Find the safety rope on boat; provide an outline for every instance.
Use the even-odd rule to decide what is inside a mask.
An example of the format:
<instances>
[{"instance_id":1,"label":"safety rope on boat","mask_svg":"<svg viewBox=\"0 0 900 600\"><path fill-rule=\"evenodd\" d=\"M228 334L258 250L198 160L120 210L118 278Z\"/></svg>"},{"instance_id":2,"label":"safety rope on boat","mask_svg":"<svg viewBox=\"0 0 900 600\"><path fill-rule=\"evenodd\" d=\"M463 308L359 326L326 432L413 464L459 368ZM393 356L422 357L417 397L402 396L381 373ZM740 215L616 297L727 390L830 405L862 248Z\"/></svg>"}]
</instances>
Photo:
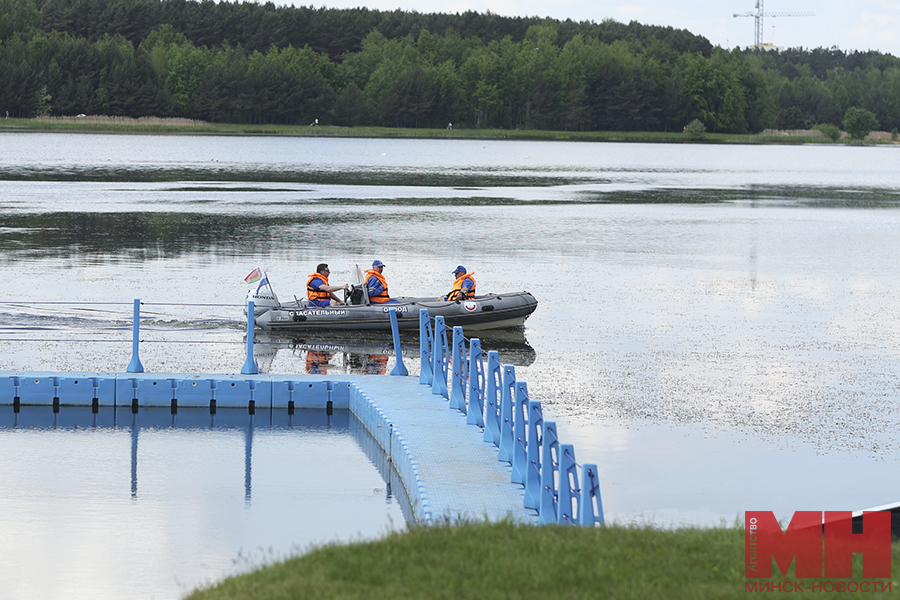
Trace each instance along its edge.
<instances>
[{"instance_id":1,"label":"safety rope on boat","mask_svg":"<svg viewBox=\"0 0 900 600\"><path fill-rule=\"evenodd\" d=\"M88 301L8 301L0 300L0 305L69 305L73 306L86 305L107 305L132 306L134 302L110 302ZM194 306L242 308L244 304L217 303L179 303L147 302L141 301L140 304L147 306Z\"/></svg>"},{"instance_id":2,"label":"safety rope on boat","mask_svg":"<svg viewBox=\"0 0 900 600\"><path fill-rule=\"evenodd\" d=\"M0 336L0 342L78 342L101 343L132 343L132 339L108 339L86 338L10 338ZM140 339L139 343L165 343L188 344L233 344L238 343L233 341L215 340L154 340Z\"/></svg>"}]
</instances>

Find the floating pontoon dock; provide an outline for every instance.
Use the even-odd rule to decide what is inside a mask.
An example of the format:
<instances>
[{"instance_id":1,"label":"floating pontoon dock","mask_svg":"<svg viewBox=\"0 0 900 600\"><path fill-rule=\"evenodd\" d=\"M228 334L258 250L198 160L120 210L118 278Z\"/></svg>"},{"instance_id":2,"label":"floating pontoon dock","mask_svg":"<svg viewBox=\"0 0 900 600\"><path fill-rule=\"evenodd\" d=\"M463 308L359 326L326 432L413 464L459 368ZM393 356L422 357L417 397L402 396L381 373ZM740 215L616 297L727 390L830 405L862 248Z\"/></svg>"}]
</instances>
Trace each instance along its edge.
<instances>
[{"instance_id":1,"label":"floating pontoon dock","mask_svg":"<svg viewBox=\"0 0 900 600\"><path fill-rule=\"evenodd\" d=\"M420 313L421 376L417 379L406 375L396 327L393 332L397 359L392 375L259 375L253 356L253 305L248 310L247 361L239 374L144 373L138 355L139 301L135 301L133 357L126 373L72 372L0 372L0 406L18 413L22 406L37 405L58 412L62 406L79 406L97 413L101 406L136 414L145 407L170 407L174 416L181 407L207 408L213 416L219 408L243 408L256 415L262 411L313 409L326 410L349 409L377 442L404 485L417 522L425 524L445 520L497 520L507 518L517 522L595 525L603 523L596 466L581 465L581 487L572 446L558 443L554 422L543 422L540 402L528 399L526 383L516 381L513 366L501 367L496 351L488 353L486 362L477 340L465 340L459 327L454 328L452 347L448 342L442 316L431 320L425 310Z\"/></svg>"}]
</instances>

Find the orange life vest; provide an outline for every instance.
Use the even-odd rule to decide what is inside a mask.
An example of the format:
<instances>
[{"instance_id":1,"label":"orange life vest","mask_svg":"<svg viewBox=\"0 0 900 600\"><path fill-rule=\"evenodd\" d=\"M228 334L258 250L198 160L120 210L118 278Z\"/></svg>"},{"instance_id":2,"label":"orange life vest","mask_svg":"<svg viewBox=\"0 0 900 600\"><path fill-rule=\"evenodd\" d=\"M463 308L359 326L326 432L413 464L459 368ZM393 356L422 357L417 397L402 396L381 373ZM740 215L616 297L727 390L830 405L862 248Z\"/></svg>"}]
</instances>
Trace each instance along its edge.
<instances>
[{"instance_id":1,"label":"orange life vest","mask_svg":"<svg viewBox=\"0 0 900 600\"><path fill-rule=\"evenodd\" d=\"M329 285L327 276L325 276L319 273L314 273L308 276L307 285L307 296L309 300L318 301L322 301L326 300L330 301L331 297L331 292L322 291L321 288L317 289L311 287L312 281L317 278L322 280L325 286Z\"/></svg>"},{"instance_id":2,"label":"orange life vest","mask_svg":"<svg viewBox=\"0 0 900 600\"><path fill-rule=\"evenodd\" d=\"M475 273L467 273L462 275L455 280L453 288L447 296L447 300L464 299L474 297L475 294L476 282L473 276ZM472 282L472 287L468 290L463 290L462 285L467 278ZM460 297L454 297L458 293Z\"/></svg>"},{"instance_id":3,"label":"orange life vest","mask_svg":"<svg viewBox=\"0 0 900 600\"><path fill-rule=\"evenodd\" d=\"M369 300L374 303L387 303L390 299L386 281L383 275L374 270L367 270L366 273L367 274L366 283L370 277L374 276L381 283L383 290L376 296L369 295Z\"/></svg>"},{"instance_id":4,"label":"orange life vest","mask_svg":"<svg viewBox=\"0 0 900 600\"><path fill-rule=\"evenodd\" d=\"M308 374L327 374L331 353L326 351L308 351L306 358L306 370Z\"/></svg>"},{"instance_id":5,"label":"orange life vest","mask_svg":"<svg viewBox=\"0 0 900 600\"><path fill-rule=\"evenodd\" d=\"M386 372L386 368L389 358L385 355L367 355L365 369L366 374L383 374Z\"/></svg>"}]
</instances>

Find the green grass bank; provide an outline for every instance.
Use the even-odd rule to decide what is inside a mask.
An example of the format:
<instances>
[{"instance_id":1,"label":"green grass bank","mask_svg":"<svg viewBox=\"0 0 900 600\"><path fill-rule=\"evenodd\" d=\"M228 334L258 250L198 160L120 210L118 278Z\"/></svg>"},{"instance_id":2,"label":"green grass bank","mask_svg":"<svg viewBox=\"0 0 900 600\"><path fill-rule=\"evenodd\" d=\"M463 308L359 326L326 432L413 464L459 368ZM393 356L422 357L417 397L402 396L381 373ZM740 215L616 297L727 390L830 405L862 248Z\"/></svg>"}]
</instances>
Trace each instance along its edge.
<instances>
[{"instance_id":1,"label":"green grass bank","mask_svg":"<svg viewBox=\"0 0 900 600\"><path fill-rule=\"evenodd\" d=\"M893 144L893 140L863 142L847 140L833 142L827 137L801 135L723 134L707 133L700 140L681 132L643 132L514 130L494 129L419 129L376 127L356 127L277 125L247 125L203 122L187 119L146 117L138 119L102 116L82 117L52 117L29 119L0 119L0 132L57 132L159 134L256 135L320 137L447 139L547 140L553 141L685 143L750 144L871 144L880 143Z\"/></svg>"},{"instance_id":2,"label":"green grass bank","mask_svg":"<svg viewBox=\"0 0 900 600\"><path fill-rule=\"evenodd\" d=\"M382 600L426 599L511 599L523 600L611 598L622 599L745 599L760 594L745 589L743 529L723 528L662 530L646 527L623 527L587 528L518 526L508 523L434 526L390 534L378 541L320 547L299 556L230 578L188 596L189 600L234 600L343 599ZM794 582L805 588L828 580L793 580L793 566L787 576L758 581L790 586L790 597L830 598L847 597L848 593L817 591L794 592ZM864 593L865 598L897 598L900 591L900 542L892 545L892 580L875 580L893 590ZM856 555L854 565L855 581L861 581L862 563Z\"/></svg>"}]
</instances>

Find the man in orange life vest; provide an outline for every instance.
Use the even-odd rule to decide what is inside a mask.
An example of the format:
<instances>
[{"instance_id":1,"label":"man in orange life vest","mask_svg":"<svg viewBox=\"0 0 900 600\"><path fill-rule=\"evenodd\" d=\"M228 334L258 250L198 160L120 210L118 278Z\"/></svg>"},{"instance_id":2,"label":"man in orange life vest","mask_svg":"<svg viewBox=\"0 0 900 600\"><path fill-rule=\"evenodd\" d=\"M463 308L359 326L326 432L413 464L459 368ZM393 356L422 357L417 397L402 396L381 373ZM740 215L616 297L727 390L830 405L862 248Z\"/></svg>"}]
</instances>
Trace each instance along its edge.
<instances>
[{"instance_id":1,"label":"man in orange life vest","mask_svg":"<svg viewBox=\"0 0 900 600\"><path fill-rule=\"evenodd\" d=\"M372 265L372 269L366 271L366 281L368 296L371 303L387 303L392 301L389 295L386 280L382 274L385 264L379 260L375 260Z\"/></svg>"},{"instance_id":2,"label":"man in orange life vest","mask_svg":"<svg viewBox=\"0 0 900 600\"><path fill-rule=\"evenodd\" d=\"M463 300L474 297L475 293L476 283L472 273L467 273L465 267L460 264L453 273L455 280L453 288L444 299L448 301Z\"/></svg>"},{"instance_id":3,"label":"man in orange life vest","mask_svg":"<svg viewBox=\"0 0 900 600\"><path fill-rule=\"evenodd\" d=\"M332 292L348 289L348 283L341 286L333 286L328 284L328 276L330 272L327 264L322 263L317 266L317 272L309 275L307 282L307 296L309 300L308 306L330 306L332 299L338 304L345 304Z\"/></svg>"}]
</instances>

